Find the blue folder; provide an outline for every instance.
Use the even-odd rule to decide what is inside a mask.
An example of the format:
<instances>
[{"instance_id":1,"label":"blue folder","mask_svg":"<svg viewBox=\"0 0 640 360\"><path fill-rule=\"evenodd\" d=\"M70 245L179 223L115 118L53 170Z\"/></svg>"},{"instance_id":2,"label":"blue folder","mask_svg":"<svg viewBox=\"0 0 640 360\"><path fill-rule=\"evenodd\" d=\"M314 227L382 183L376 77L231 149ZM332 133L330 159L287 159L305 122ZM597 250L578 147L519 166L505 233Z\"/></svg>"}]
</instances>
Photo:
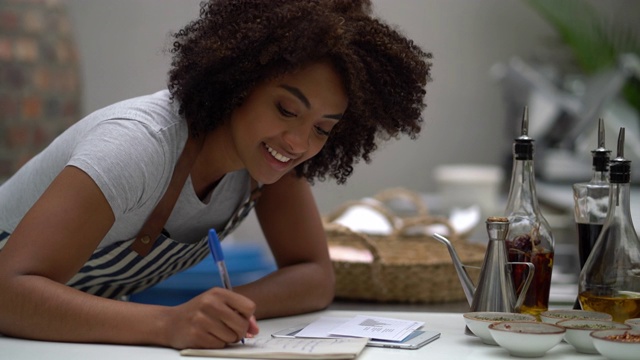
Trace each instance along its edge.
<instances>
[{"instance_id":1,"label":"blue folder","mask_svg":"<svg viewBox=\"0 0 640 360\"><path fill-rule=\"evenodd\" d=\"M174 275L154 286L139 293L133 294L128 299L133 302L171 306L183 303L213 287L222 287L218 269L211 256L207 256L203 261L188 269ZM276 270L276 266L272 258L266 249L258 244L236 243L223 243L222 244L226 264L232 286L239 286L256 280Z\"/></svg>"}]
</instances>

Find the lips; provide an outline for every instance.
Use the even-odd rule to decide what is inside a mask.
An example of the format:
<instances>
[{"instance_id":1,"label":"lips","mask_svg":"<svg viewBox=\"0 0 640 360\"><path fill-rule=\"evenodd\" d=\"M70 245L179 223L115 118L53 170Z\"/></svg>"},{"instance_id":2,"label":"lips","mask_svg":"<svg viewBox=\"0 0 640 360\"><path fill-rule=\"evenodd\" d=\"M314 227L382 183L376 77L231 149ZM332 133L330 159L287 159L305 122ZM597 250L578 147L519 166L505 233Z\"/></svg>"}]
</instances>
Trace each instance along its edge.
<instances>
[{"instance_id":1,"label":"lips","mask_svg":"<svg viewBox=\"0 0 640 360\"><path fill-rule=\"evenodd\" d=\"M287 163L292 159L288 157L283 155L275 150L268 145L266 143L265 146L267 150L272 156L274 158L280 162L283 163Z\"/></svg>"}]
</instances>

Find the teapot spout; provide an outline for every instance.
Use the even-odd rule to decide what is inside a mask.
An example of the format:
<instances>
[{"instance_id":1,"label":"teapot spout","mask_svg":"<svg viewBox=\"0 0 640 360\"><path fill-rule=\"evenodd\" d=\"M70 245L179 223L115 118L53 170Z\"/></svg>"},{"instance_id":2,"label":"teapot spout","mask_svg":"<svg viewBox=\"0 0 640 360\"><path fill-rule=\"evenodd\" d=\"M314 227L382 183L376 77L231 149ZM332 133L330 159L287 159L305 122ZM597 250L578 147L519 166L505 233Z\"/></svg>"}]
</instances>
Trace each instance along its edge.
<instances>
[{"instance_id":1,"label":"teapot spout","mask_svg":"<svg viewBox=\"0 0 640 360\"><path fill-rule=\"evenodd\" d=\"M463 264L453 246L450 241L445 237L439 234L435 233L432 236L437 240L442 243L446 245L451 257L453 264L458 276L462 286L465 294L470 306L472 305L475 289L473 282L466 271Z\"/></svg>"}]
</instances>

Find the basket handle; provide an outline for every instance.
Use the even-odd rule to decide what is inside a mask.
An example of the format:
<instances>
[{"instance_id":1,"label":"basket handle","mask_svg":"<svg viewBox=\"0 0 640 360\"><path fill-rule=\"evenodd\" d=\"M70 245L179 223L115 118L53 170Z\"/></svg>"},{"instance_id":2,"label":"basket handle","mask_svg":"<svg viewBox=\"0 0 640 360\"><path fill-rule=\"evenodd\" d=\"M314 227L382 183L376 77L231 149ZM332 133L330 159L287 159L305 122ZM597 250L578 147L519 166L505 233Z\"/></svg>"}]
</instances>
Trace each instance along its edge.
<instances>
[{"instance_id":1,"label":"basket handle","mask_svg":"<svg viewBox=\"0 0 640 360\"><path fill-rule=\"evenodd\" d=\"M395 234L398 238L411 237L405 233L408 229L419 226L426 226L439 224L443 225L447 228L449 232L448 237L453 243L461 239L460 235L456 231L453 227L450 222L446 217L440 216L417 216L413 217L404 219L402 225Z\"/></svg>"},{"instance_id":2,"label":"basket handle","mask_svg":"<svg viewBox=\"0 0 640 360\"><path fill-rule=\"evenodd\" d=\"M394 187L396 188L391 188L381 191L373 196L373 198L385 204L395 199L407 200L414 206L418 216L427 216L429 213L428 209L425 203L418 193L415 192L402 187Z\"/></svg>"},{"instance_id":3,"label":"basket handle","mask_svg":"<svg viewBox=\"0 0 640 360\"><path fill-rule=\"evenodd\" d=\"M400 226L401 220L396 216L380 202L376 199L369 199L368 201L362 200L354 200L348 201L340 205L337 209L323 217L323 222L328 223L332 223L341 216L348 210L353 207L358 206L366 207L384 216L389 223L392 229L392 232L397 230Z\"/></svg>"},{"instance_id":4,"label":"basket handle","mask_svg":"<svg viewBox=\"0 0 640 360\"><path fill-rule=\"evenodd\" d=\"M335 223L325 223L324 225L327 236L327 241L330 247L332 233L336 234L345 235L345 238L349 239L347 242L358 243L364 246L371 254L373 258L371 265L371 275L373 279L373 283L376 289L376 293L381 294L386 294L388 290L385 285L386 283L383 278L384 276L382 269L381 258L378 249L373 241L363 234L354 231L342 225Z\"/></svg>"},{"instance_id":5,"label":"basket handle","mask_svg":"<svg viewBox=\"0 0 640 360\"><path fill-rule=\"evenodd\" d=\"M363 234L355 232L348 228L342 225L335 223L326 223L324 225L328 240L329 244L331 241L330 233L336 233L342 235L349 235L345 237L351 242L358 243L365 247L372 255L374 264L378 264L380 260L380 256L377 248L373 242Z\"/></svg>"}]
</instances>

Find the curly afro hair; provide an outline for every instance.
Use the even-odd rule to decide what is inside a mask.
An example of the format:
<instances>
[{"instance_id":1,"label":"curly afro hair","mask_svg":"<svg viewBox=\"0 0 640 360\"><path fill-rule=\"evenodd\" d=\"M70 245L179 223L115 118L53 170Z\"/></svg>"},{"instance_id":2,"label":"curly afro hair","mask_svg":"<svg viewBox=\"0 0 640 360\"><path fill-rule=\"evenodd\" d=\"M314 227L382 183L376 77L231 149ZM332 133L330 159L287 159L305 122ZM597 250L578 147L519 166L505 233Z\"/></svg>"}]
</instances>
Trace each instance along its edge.
<instances>
[{"instance_id":1,"label":"curly afro hair","mask_svg":"<svg viewBox=\"0 0 640 360\"><path fill-rule=\"evenodd\" d=\"M175 33L171 51L173 58L168 83L172 98L179 102L180 112L188 121L192 135L197 136L212 130L228 119L232 111L242 103L252 88L262 82L295 70L308 64L328 59L342 78L349 100L349 106L340 122L336 125L323 148L317 155L296 167L296 174L312 182L316 179L323 181L328 177L336 179L337 183L344 183L353 170L353 165L362 159L370 163L370 155L377 147L377 141L397 138L404 133L415 139L421 129L426 84L430 81L431 55L389 25L373 16L371 2L366 0L214 0L201 4L199 18Z\"/></svg>"}]
</instances>

